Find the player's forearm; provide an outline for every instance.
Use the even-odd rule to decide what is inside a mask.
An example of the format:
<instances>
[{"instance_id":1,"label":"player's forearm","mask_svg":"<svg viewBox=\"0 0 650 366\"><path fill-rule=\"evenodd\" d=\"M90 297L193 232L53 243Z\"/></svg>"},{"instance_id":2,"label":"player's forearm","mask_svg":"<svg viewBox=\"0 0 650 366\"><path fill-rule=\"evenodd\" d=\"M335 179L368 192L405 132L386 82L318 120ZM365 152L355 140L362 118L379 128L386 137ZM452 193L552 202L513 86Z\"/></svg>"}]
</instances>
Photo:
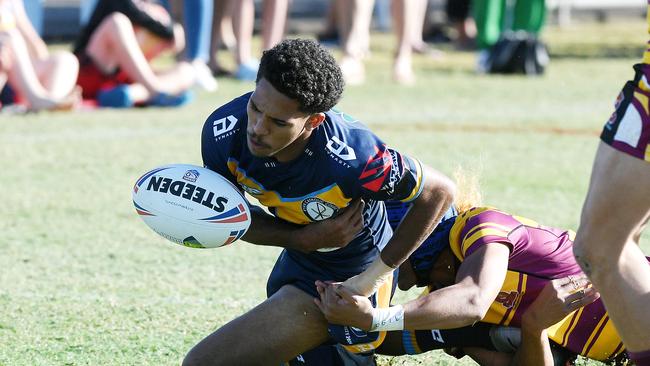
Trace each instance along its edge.
<instances>
[{"instance_id":1,"label":"player's forearm","mask_svg":"<svg viewBox=\"0 0 650 366\"><path fill-rule=\"evenodd\" d=\"M546 330L528 322L524 316L522 327L522 335L521 344L514 357L511 364L513 366L550 366L554 365L553 356L550 347Z\"/></svg>"},{"instance_id":2,"label":"player's forearm","mask_svg":"<svg viewBox=\"0 0 650 366\"><path fill-rule=\"evenodd\" d=\"M253 244L268 246L276 246L298 250L302 250L302 241L299 234L300 226L285 222L267 213L259 207L255 206L251 206L251 215L252 217L251 226L242 239Z\"/></svg>"},{"instance_id":3,"label":"player's forearm","mask_svg":"<svg viewBox=\"0 0 650 366\"><path fill-rule=\"evenodd\" d=\"M453 329L471 325L482 319L489 307L488 302L482 299L480 291L475 288L466 286L462 284L455 285L439 289L423 297L411 301L404 305L404 328L408 330L449 329Z\"/></svg>"},{"instance_id":4,"label":"player's forearm","mask_svg":"<svg viewBox=\"0 0 650 366\"><path fill-rule=\"evenodd\" d=\"M408 257L430 234L453 202L455 191L455 187L452 181L442 174L423 165L425 185L419 197L414 201L412 206L395 232L393 236L382 252L381 257L384 263L395 268L405 261Z\"/></svg>"}]
</instances>

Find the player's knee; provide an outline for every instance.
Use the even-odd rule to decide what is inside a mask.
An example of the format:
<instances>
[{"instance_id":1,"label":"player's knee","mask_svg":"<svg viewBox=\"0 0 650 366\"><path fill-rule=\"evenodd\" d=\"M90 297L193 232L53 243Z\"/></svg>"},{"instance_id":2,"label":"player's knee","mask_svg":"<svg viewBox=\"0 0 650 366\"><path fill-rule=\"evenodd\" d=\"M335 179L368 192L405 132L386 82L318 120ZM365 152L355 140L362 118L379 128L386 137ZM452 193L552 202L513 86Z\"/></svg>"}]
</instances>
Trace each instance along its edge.
<instances>
[{"instance_id":1,"label":"player's knee","mask_svg":"<svg viewBox=\"0 0 650 366\"><path fill-rule=\"evenodd\" d=\"M577 262L585 273L591 276L598 273L600 268L601 269L609 268L610 262L614 259L611 252L603 241L604 237L596 235L591 235L587 232L582 231L575 240L573 246L573 253Z\"/></svg>"}]
</instances>

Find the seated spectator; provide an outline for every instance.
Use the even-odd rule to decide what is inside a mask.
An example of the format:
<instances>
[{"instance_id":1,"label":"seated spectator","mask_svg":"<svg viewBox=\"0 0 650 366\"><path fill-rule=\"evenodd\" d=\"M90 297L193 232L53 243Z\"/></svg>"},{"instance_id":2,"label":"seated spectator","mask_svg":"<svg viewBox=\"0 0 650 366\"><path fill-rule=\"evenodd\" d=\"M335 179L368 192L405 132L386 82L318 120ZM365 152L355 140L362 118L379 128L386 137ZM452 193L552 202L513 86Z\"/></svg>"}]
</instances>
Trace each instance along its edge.
<instances>
[{"instance_id":1,"label":"seated spectator","mask_svg":"<svg viewBox=\"0 0 650 366\"><path fill-rule=\"evenodd\" d=\"M187 103L193 97L189 90L196 81L196 75L190 63L182 61L163 71L155 71L150 64L152 60L166 50L180 51L184 46L184 34L181 26L172 22L169 13L162 7L149 1L139 0L99 0L86 27L82 31L75 44L74 52L79 60L81 67L77 84L82 87L84 98L95 99L100 106L123 108L136 105L177 106Z\"/></svg>"},{"instance_id":2,"label":"seated spectator","mask_svg":"<svg viewBox=\"0 0 650 366\"><path fill-rule=\"evenodd\" d=\"M79 93L74 83L78 70L78 62L72 54L62 51L50 54L44 42L38 35L27 17L22 0L0 0L0 60L3 77L0 75L0 84L4 84L8 79L8 85L14 96L13 102L20 102L32 110L55 109L69 109L74 107L80 99Z\"/></svg>"}]
</instances>

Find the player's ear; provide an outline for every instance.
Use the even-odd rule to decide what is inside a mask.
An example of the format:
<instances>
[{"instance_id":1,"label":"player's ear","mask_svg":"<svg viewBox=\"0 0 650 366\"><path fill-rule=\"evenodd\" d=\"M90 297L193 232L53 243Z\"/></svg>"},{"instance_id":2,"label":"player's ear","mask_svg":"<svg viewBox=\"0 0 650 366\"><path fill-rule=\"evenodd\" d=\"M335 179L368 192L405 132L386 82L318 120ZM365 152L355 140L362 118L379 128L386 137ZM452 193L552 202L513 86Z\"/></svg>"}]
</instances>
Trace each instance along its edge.
<instances>
[{"instance_id":1,"label":"player's ear","mask_svg":"<svg viewBox=\"0 0 650 366\"><path fill-rule=\"evenodd\" d=\"M312 130L317 128L325 119L325 114L323 113L314 113L308 117L307 122L305 128L308 130Z\"/></svg>"}]
</instances>

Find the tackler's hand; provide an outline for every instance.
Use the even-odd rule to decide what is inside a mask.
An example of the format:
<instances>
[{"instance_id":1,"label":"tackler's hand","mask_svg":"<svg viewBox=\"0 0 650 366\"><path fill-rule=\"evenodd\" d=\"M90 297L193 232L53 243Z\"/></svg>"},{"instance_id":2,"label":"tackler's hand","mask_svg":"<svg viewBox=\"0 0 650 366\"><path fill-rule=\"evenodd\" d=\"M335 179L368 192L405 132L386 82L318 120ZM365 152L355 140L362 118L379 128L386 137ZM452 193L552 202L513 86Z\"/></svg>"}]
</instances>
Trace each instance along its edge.
<instances>
[{"instance_id":1,"label":"tackler's hand","mask_svg":"<svg viewBox=\"0 0 650 366\"><path fill-rule=\"evenodd\" d=\"M333 324L346 325L365 330L370 330L373 319L373 308L369 299L365 297L353 294L351 291L340 284L326 283L316 280L316 284L320 299L314 299L316 304L325 316L329 323Z\"/></svg>"},{"instance_id":2,"label":"tackler's hand","mask_svg":"<svg viewBox=\"0 0 650 366\"><path fill-rule=\"evenodd\" d=\"M580 274L557 279L550 281L543 289L535 300L524 314L522 320L527 326L534 327L538 329L545 329L559 322L572 312L597 300L600 296L598 292L592 287L588 279L584 274Z\"/></svg>"}]
</instances>

